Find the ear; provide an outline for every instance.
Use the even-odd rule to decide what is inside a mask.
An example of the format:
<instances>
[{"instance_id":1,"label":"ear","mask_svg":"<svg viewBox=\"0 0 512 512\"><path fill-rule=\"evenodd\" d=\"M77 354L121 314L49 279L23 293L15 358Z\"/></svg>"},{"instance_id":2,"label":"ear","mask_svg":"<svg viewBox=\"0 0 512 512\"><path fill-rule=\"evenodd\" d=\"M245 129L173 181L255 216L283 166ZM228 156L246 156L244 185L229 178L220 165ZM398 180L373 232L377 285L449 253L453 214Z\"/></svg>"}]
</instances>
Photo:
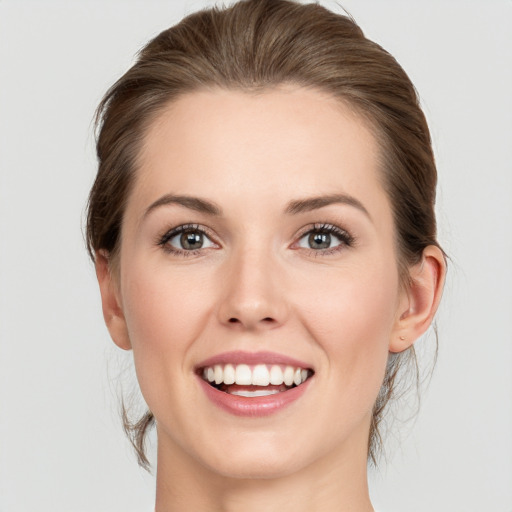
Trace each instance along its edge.
<instances>
[{"instance_id":1,"label":"ear","mask_svg":"<svg viewBox=\"0 0 512 512\"><path fill-rule=\"evenodd\" d=\"M410 269L410 285L407 290L403 291L400 300L395 327L389 345L389 352L401 352L409 348L428 328L431 324L441 299L446 272L446 262L443 252L436 246L429 246L424 249L421 261Z\"/></svg>"},{"instance_id":2,"label":"ear","mask_svg":"<svg viewBox=\"0 0 512 512\"><path fill-rule=\"evenodd\" d=\"M115 344L121 348L127 350L131 349L131 344L129 339L127 327L120 299L119 288L116 278L112 274L112 270L109 261L109 254L105 251L99 251L96 255L95 265L100 291L102 303L102 307L105 323Z\"/></svg>"}]
</instances>

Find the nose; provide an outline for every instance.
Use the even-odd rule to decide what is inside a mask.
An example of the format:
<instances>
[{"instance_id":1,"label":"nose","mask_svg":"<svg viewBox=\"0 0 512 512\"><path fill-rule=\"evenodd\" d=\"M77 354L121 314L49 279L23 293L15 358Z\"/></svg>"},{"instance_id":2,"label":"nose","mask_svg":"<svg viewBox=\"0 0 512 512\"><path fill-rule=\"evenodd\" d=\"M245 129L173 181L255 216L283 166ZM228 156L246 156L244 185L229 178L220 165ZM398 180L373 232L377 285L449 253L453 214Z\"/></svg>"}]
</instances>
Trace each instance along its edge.
<instances>
[{"instance_id":1,"label":"nose","mask_svg":"<svg viewBox=\"0 0 512 512\"><path fill-rule=\"evenodd\" d=\"M229 271L224 275L220 305L218 311L220 322L229 328L250 331L256 331L276 328L286 321L288 314L288 306L282 272L275 257L265 251L257 252L245 251L235 255L226 263L229 267Z\"/></svg>"}]
</instances>

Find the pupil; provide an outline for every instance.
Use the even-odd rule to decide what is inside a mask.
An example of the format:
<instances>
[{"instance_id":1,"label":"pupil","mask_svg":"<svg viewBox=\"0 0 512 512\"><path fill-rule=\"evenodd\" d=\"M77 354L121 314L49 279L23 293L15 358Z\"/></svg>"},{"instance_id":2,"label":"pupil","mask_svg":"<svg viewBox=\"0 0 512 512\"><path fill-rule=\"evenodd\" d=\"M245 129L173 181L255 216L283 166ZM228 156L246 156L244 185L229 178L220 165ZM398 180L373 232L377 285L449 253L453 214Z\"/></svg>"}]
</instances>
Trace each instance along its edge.
<instances>
[{"instance_id":1,"label":"pupil","mask_svg":"<svg viewBox=\"0 0 512 512\"><path fill-rule=\"evenodd\" d=\"M311 248L316 249L325 249L330 247L331 241L331 237L329 233L311 233L309 236L309 244Z\"/></svg>"},{"instance_id":2,"label":"pupil","mask_svg":"<svg viewBox=\"0 0 512 512\"><path fill-rule=\"evenodd\" d=\"M183 248L188 250L192 250L201 248L203 244L203 237L202 233L192 232L182 233L180 242Z\"/></svg>"}]
</instances>

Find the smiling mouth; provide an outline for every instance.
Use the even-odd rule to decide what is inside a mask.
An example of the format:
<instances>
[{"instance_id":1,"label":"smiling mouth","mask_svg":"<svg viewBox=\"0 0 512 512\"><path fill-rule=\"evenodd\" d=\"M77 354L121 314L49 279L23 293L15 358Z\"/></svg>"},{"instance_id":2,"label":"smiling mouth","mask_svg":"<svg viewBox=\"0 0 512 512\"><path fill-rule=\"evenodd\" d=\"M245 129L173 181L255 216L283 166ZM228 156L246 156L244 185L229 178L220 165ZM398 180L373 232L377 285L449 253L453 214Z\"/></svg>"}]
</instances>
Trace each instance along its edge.
<instances>
[{"instance_id":1,"label":"smiling mouth","mask_svg":"<svg viewBox=\"0 0 512 512\"><path fill-rule=\"evenodd\" d=\"M217 364L199 369L199 373L202 379L218 390L233 395L245 397L263 397L285 392L299 386L308 380L314 373L311 369L286 365L276 365L258 364L254 365L240 364Z\"/></svg>"}]
</instances>

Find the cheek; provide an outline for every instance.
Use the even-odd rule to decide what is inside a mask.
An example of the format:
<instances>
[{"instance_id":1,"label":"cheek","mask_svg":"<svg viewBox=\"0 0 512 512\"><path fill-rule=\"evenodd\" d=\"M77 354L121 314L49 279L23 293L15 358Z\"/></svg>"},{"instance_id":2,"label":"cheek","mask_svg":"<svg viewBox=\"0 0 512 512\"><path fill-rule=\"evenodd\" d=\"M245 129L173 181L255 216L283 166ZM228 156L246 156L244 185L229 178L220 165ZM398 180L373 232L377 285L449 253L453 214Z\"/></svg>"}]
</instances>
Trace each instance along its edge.
<instances>
[{"instance_id":1,"label":"cheek","mask_svg":"<svg viewBox=\"0 0 512 512\"><path fill-rule=\"evenodd\" d=\"M312 274L307 281L302 280L302 286L298 287L293 295L300 298L301 305L297 307L305 311L304 320L312 324L330 339L349 337L358 337L361 343L372 342L367 333L389 332L395 317L398 298L398 272L391 266L378 266L369 264L348 267L328 269L321 275Z\"/></svg>"},{"instance_id":2,"label":"cheek","mask_svg":"<svg viewBox=\"0 0 512 512\"><path fill-rule=\"evenodd\" d=\"M195 342L200 338L211 315L212 291L211 284L201 272L196 272L192 278L190 271L170 269L168 265L149 265L146 256L139 266L133 261L125 267L130 269L122 283L123 309L132 346L135 368L141 392L149 408L170 432L190 431L190 425L186 424L188 416L186 412L194 401L190 399L190 379L193 366L190 356Z\"/></svg>"},{"instance_id":3,"label":"cheek","mask_svg":"<svg viewBox=\"0 0 512 512\"><path fill-rule=\"evenodd\" d=\"M150 268L146 265L133 266L123 283L123 308L132 345L137 373L143 387L146 376L151 375L151 379L158 379L158 374L168 378L171 371L176 371L178 365L182 370L187 364L188 349L198 337L203 329L211 307L211 291L208 286L208 281L200 276L190 280L190 273L173 271L172 274L167 268Z\"/></svg>"},{"instance_id":4,"label":"cheek","mask_svg":"<svg viewBox=\"0 0 512 512\"><path fill-rule=\"evenodd\" d=\"M197 321L208 297L206 282L202 281L203 286L199 286L201 280L191 280L181 276L177 273L156 272L138 272L133 274L127 282L123 293L123 305L126 312L129 331L133 338L134 344L140 341L169 344L183 343L197 326ZM159 339L162 335L166 339Z\"/></svg>"},{"instance_id":5,"label":"cheek","mask_svg":"<svg viewBox=\"0 0 512 512\"><path fill-rule=\"evenodd\" d=\"M369 394L376 394L381 385L388 356L388 348L395 321L398 296L398 274L389 266L365 265L342 270L337 269L322 279L324 286L306 286L298 295L301 305L296 307L303 312L302 322L308 330L310 335L322 348L325 355L329 360L328 366L331 380L343 381L343 388L355 390L354 396L360 396L363 389L367 389Z\"/></svg>"}]
</instances>

